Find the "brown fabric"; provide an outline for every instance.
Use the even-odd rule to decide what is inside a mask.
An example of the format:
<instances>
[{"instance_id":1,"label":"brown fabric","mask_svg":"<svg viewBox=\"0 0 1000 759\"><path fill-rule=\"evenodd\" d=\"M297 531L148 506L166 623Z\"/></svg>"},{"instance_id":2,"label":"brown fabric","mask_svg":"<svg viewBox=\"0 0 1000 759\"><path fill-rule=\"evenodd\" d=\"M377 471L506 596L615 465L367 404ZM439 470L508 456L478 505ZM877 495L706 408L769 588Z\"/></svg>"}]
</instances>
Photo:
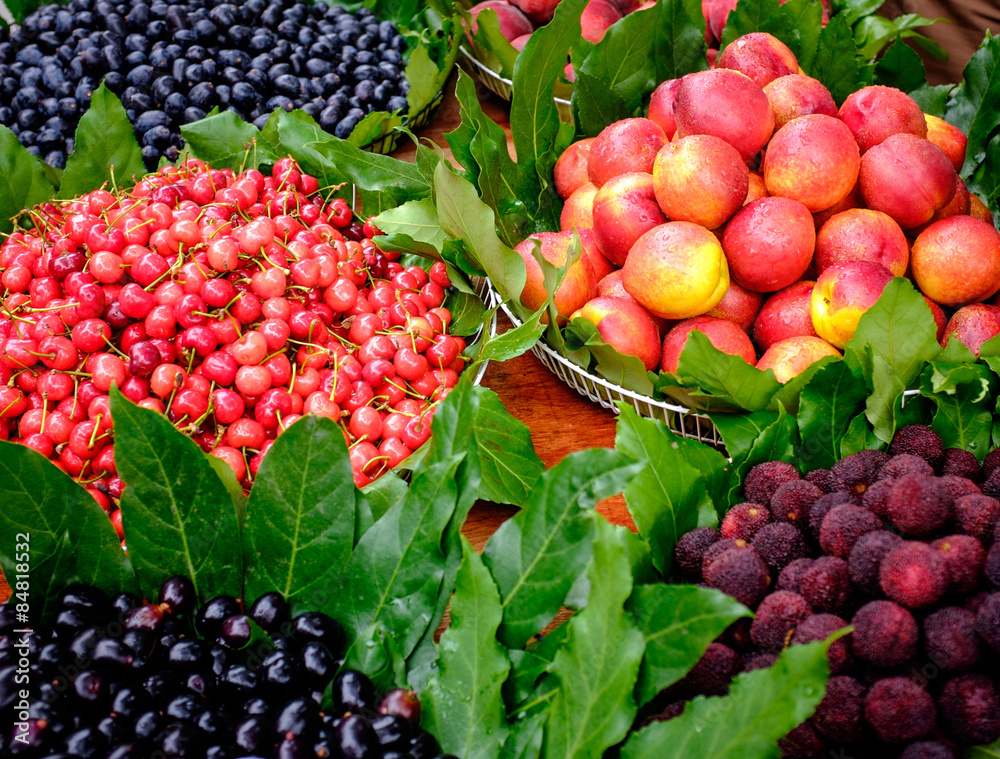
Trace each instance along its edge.
<instances>
[{"instance_id":1,"label":"brown fabric","mask_svg":"<svg viewBox=\"0 0 1000 759\"><path fill-rule=\"evenodd\" d=\"M1000 0L887 0L878 13L890 18L909 13L915 13L928 18L946 18L951 24L941 22L917 31L936 41L950 56L949 60L943 62L922 54L927 69L929 81L933 84L953 83L961 80L964 67L983 39L988 28L994 36L1000 33Z\"/></svg>"}]
</instances>

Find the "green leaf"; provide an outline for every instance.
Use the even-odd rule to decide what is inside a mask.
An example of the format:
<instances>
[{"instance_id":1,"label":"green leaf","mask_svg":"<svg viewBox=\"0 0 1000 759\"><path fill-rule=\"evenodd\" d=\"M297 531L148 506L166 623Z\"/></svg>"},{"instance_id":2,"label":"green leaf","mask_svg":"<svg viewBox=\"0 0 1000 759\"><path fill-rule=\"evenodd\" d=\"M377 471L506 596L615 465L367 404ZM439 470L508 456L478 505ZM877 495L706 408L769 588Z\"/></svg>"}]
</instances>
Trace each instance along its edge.
<instances>
[{"instance_id":1,"label":"green leaf","mask_svg":"<svg viewBox=\"0 0 1000 759\"><path fill-rule=\"evenodd\" d=\"M114 418L116 465L127 486L120 503L127 544L144 596L154 598L163 581L174 575L184 575L191 579L200 600L205 601L223 592L241 598L243 589L243 565L237 509L227 489L197 444L174 428L163 414L136 406L114 388L111 393L111 410Z\"/></svg>"},{"instance_id":2,"label":"green leaf","mask_svg":"<svg viewBox=\"0 0 1000 759\"><path fill-rule=\"evenodd\" d=\"M51 198L55 191L53 185L46 176L43 164L23 147L17 137L5 126L0 125L0 233L9 233L14 226L11 220L25 208L30 208Z\"/></svg>"},{"instance_id":3,"label":"green leaf","mask_svg":"<svg viewBox=\"0 0 1000 759\"><path fill-rule=\"evenodd\" d=\"M472 335L482 329L488 312L481 299L476 295L453 290L449 292L443 305L448 308L453 318L448 329L449 334L464 336Z\"/></svg>"},{"instance_id":4,"label":"green leaf","mask_svg":"<svg viewBox=\"0 0 1000 759\"><path fill-rule=\"evenodd\" d=\"M988 145L999 124L995 104L1000 96L1000 37L987 35L983 42L964 69L963 80L953 91L947 108L946 119L964 132L968 138L966 160L962 173L962 178L969 178L979 166L985 163Z\"/></svg>"},{"instance_id":5,"label":"green leaf","mask_svg":"<svg viewBox=\"0 0 1000 759\"><path fill-rule=\"evenodd\" d=\"M872 429L867 417L866 413L860 413L851 421L845 434L840 443L840 457L842 458L859 451L871 449L883 449L887 447L886 443L878 438Z\"/></svg>"},{"instance_id":6,"label":"green leaf","mask_svg":"<svg viewBox=\"0 0 1000 759\"><path fill-rule=\"evenodd\" d=\"M633 734L622 750L622 759L659 759L665 755L699 757L703 759L763 759L778 756L777 742L811 715L825 694L828 675L827 651L831 640L788 647L770 668L757 670L735 677L728 696L711 698L699 697L688 703L683 714L669 721L656 723Z\"/></svg>"},{"instance_id":7,"label":"green leaf","mask_svg":"<svg viewBox=\"0 0 1000 759\"><path fill-rule=\"evenodd\" d=\"M552 149L559 131L560 119L553 97L553 88L566 66L566 52L580 35L580 15L588 0L563 0L556 6L553 20L532 34L515 63L510 114L511 133L518 161L522 167L533 167L541 181L538 204L545 205L541 194L547 194L553 206L558 199L550 182L551 170L558 156Z\"/></svg>"},{"instance_id":8,"label":"green leaf","mask_svg":"<svg viewBox=\"0 0 1000 759\"><path fill-rule=\"evenodd\" d=\"M180 130L186 144L196 157L218 169L229 168L238 172L247 167L256 167L265 163L274 163L277 159L272 148L254 125L243 121L235 112L227 111L181 126Z\"/></svg>"},{"instance_id":9,"label":"green leaf","mask_svg":"<svg viewBox=\"0 0 1000 759\"><path fill-rule=\"evenodd\" d=\"M366 486L362 491L371 509L374 522L379 520L390 508L404 497L408 488L407 483L398 475L391 470Z\"/></svg>"},{"instance_id":10,"label":"green leaf","mask_svg":"<svg viewBox=\"0 0 1000 759\"><path fill-rule=\"evenodd\" d=\"M810 75L818 79L825 85L839 105L852 93L858 89L863 79L860 67L856 58L857 48L852 30L842 15L835 15L821 32L815 58L811 68L806 70Z\"/></svg>"},{"instance_id":11,"label":"green leaf","mask_svg":"<svg viewBox=\"0 0 1000 759\"><path fill-rule=\"evenodd\" d=\"M686 461L687 446L660 421L641 418L630 406L622 403L616 430L615 449L637 461L647 464L625 489L626 504L639 532L652 548L654 565L664 577L670 574L676 541L683 535L699 526L699 513L704 509L713 509L702 473Z\"/></svg>"},{"instance_id":12,"label":"green leaf","mask_svg":"<svg viewBox=\"0 0 1000 759\"><path fill-rule=\"evenodd\" d=\"M413 240L422 242L439 251L447 239L447 234L442 229L434 203L429 197L418 200L409 201L399 206L382 212L376 219L376 226L386 234L405 234Z\"/></svg>"},{"instance_id":13,"label":"green leaf","mask_svg":"<svg viewBox=\"0 0 1000 759\"><path fill-rule=\"evenodd\" d=\"M659 583L635 587L627 606L637 625L642 631L646 641L645 652L636 690L640 706L647 703L661 691L683 678L702 657L707 647L738 619L752 616L752 612L728 595L711 589L687 585L669 585Z\"/></svg>"},{"instance_id":14,"label":"green leaf","mask_svg":"<svg viewBox=\"0 0 1000 759\"><path fill-rule=\"evenodd\" d=\"M759 411L767 408L772 397L782 388L771 370L762 371L747 363L743 358L725 353L717 349L705 334L697 330L691 330L679 359L677 375L683 384L700 388L708 397L730 402L747 411ZM700 394L692 393L692 397L699 398Z\"/></svg>"},{"instance_id":15,"label":"green leaf","mask_svg":"<svg viewBox=\"0 0 1000 759\"><path fill-rule=\"evenodd\" d=\"M807 471L819 468L830 468L840 457L840 444L852 420L864 410L868 392L865 383L854 374L845 361L835 361L820 369L802 390L797 418L798 427L802 443L798 452L802 467Z\"/></svg>"},{"instance_id":16,"label":"green leaf","mask_svg":"<svg viewBox=\"0 0 1000 759\"><path fill-rule=\"evenodd\" d=\"M924 371L921 377L921 394L935 404L937 409L931 423L932 429L940 435L946 448L956 447L971 451L981 461L990 450L993 421L992 413L996 405L995 394L991 392L993 375L989 368L981 364L967 364L951 365L931 363Z\"/></svg>"},{"instance_id":17,"label":"green leaf","mask_svg":"<svg viewBox=\"0 0 1000 759\"><path fill-rule=\"evenodd\" d=\"M0 539L0 566L12 591L11 603L27 603L30 625L47 624L56 610L59 592L67 585L78 582L92 584L110 595L137 591L137 583L128 556L123 550L108 517L94 499L78 484L39 453L23 445L2 441L0 445ZM25 589L17 585L23 579L29 581L24 597L19 596Z\"/></svg>"},{"instance_id":18,"label":"green leaf","mask_svg":"<svg viewBox=\"0 0 1000 759\"><path fill-rule=\"evenodd\" d=\"M588 573L590 588L586 608L571 618L565 643L555 655L549 676L559 684L549 705L543 750L548 759L563 757L567 759L600 758L608 748L620 742L626 735L636 714L633 692L645 645L643 634L625 612L623 606L631 591L633 579L621 534L626 528L612 525L596 515L591 515L597 525L597 534L593 546L593 559Z\"/></svg>"},{"instance_id":19,"label":"green leaf","mask_svg":"<svg viewBox=\"0 0 1000 759\"><path fill-rule=\"evenodd\" d=\"M734 463L746 457L758 437L778 419L779 415L777 411L762 411L748 414L713 413L709 415L714 425L722 437L727 452Z\"/></svg>"},{"instance_id":20,"label":"green leaf","mask_svg":"<svg viewBox=\"0 0 1000 759\"><path fill-rule=\"evenodd\" d=\"M475 356L475 361L506 361L521 355L533 347L546 329L546 325L542 323L541 318L545 310L544 306L519 326L496 336L482 341L481 346Z\"/></svg>"},{"instance_id":21,"label":"green leaf","mask_svg":"<svg viewBox=\"0 0 1000 759\"><path fill-rule=\"evenodd\" d=\"M874 13L884 4L885 0L835 0L834 9L837 14L843 16L847 23L852 26L863 17L871 15Z\"/></svg>"},{"instance_id":22,"label":"green leaf","mask_svg":"<svg viewBox=\"0 0 1000 759\"><path fill-rule=\"evenodd\" d=\"M441 226L450 236L463 241L469 254L488 275L496 288L506 300L519 299L526 280L526 272L523 261L518 254L501 242L496 233L494 213L479 198L474 187L468 181L452 171L442 162L434 172L434 193Z\"/></svg>"},{"instance_id":23,"label":"green leaf","mask_svg":"<svg viewBox=\"0 0 1000 759\"><path fill-rule=\"evenodd\" d=\"M699 0L660 0L656 7L659 13L659 27L660 33L653 50L657 83L670 79L680 78L686 74L707 69L705 31L705 20Z\"/></svg>"},{"instance_id":24,"label":"green leaf","mask_svg":"<svg viewBox=\"0 0 1000 759\"><path fill-rule=\"evenodd\" d=\"M441 637L436 668L422 694L422 725L436 737L443 750L466 759L489 759L497 756L507 733L502 689L511 665L505 650L497 643L496 636L502 614L498 591L489 573L469 543L462 538L463 561L456 578L454 595L451 604L451 624Z\"/></svg>"},{"instance_id":25,"label":"green leaf","mask_svg":"<svg viewBox=\"0 0 1000 759\"><path fill-rule=\"evenodd\" d=\"M501 32L496 11L492 8L486 8L479 13L476 18L475 51L479 60L508 79L512 78L518 52Z\"/></svg>"},{"instance_id":26,"label":"green leaf","mask_svg":"<svg viewBox=\"0 0 1000 759\"><path fill-rule=\"evenodd\" d=\"M132 126L118 97L107 89L103 83L93 92L89 107L80 120L75 135L74 152L68 157L59 192L59 198L69 198L87 193L109 181L116 187L131 187L139 177L146 173L140 147L134 135Z\"/></svg>"},{"instance_id":27,"label":"green leaf","mask_svg":"<svg viewBox=\"0 0 1000 759\"><path fill-rule=\"evenodd\" d=\"M878 62L875 69L875 83L882 85L896 88L908 93L926 84L926 72L920 56L910 47L905 44L898 36Z\"/></svg>"},{"instance_id":28,"label":"green leaf","mask_svg":"<svg viewBox=\"0 0 1000 759\"><path fill-rule=\"evenodd\" d=\"M933 86L926 83L916 89L909 92L910 97L914 100L925 114L936 116L943 119L946 114L946 106L951 92L955 86L950 84Z\"/></svg>"},{"instance_id":29,"label":"green leaf","mask_svg":"<svg viewBox=\"0 0 1000 759\"><path fill-rule=\"evenodd\" d=\"M1000 740L991 744L982 746L976 746L966 749L965 759L997 759L1000 755Z\"/></svg>"},{"instance_id":30,"label":"green leaf","mask_svg":"<svg viewBox=\"0 0 1000 759\"><path fill-rule=\"evenodd\" d=\"M354 548L358 493L354 487L353 472L341 428L330 419L307 415L279 437L263 461L248 500L244 537L246 568L246 598L256 598L270 591L280 592L295 609L324 612L333 605L330 593L333 582L346 565Z\"/></svg>"},{"instance_id":31,"label":"green leaf","mask_svg":"<svg viewBox=\"0 0 1000 759\"><path fill-rule=\"evenodd\" d=\"M938 45L927 38L911 30L928 26L943 19L932 19L913 14L905 14L892 19L877 15L871 15L861 20L854 28L860 55L864 60L874 60L887 44L899 36L912 39L935 58L946 58L947 54Z\"/></svg>"},{"instance_id":32,"label":"green leaf","mask_svg":"<svg viewBox=\"0 0 1000 759\"><path fill-rule=\"evenodd\" d=\"M412 51L405 70L405 77L409 84L409 90L407 94L408 110L410 114L415 114L434 99L439 88L438 79L439 70L438 65L431 57L427 47L421 45Z\"/></svg>"},{"instance_id":33,"label":"green leaf","mask_svg":"<svg viewBox=\"0 0 1000 759\"><path fill-rule=\"evenodd\" d=\"M930 310L922 296L906 278L895 278L887 285L877 303L861 316L855 334L844 351L860 364L871 377L873 390L867 402L867 414L879 439L889 443L895 431L894 415L900 394L919 376L924 364L937 356L941 349L936 337L937 329Z\"/></svg>"},{"instance_id":34,"label":"green leaf","mask_svg":"<svg viewBox=\"0 0 1000 759\"><path fill-rule=\"evenodd\" d=\"M364 534L332 590L328 613L344 625L351 638L378 626L394 640L404 658L410 654L431 622L445 568L445 555L442 549L442 535L456 509L459 486L455 473L465 455L461 454L415 472L409 492Z\"/></svg>"},{"instance_id":35,"label":"green leaf","mask_svg":"<svg viewBox=\"0 0 1000 759\"><path fill-rule=\"evenodd\" d=\"M735 472L727 503L716 505L720 515L730 506L741 501L741 485L747 473L754 466L765 461L779 460L796 464L795 452L798 435L794 416L786 412L782 406L777 413L767 412L745 415L743 419L731 419L735 415L713 414L711 418L723 436Z\"/></svg>"},{"instance_id":36,"label":"green leaf","mask_svg":"<svg viewBox=\"0 0 1000 759\"><path fill-rule=\"evenodd\" d=\"M637 356L621 353L603 340L594 323L581 317L570 320L564 329L566 343L571 352L586 348L595 362L595 370L607 380L624 388L651 397L654 389L644 364Z\"/></svg>"},{"instance_id":37,"label":"green leaf","mask_svg":"<svg viewBox=\"0 0 1000 759\"><path fill-rule=\"evenodd\" d=\"M527 506L500 527L487 544L483 557L500 590L504 609L504 620L500 630L500 640L511 648L520 647L552 619L590 558L594 531L590 513L599 500L622 491L643 465L631 462L622 454L604 448L573 452L555 467L545 472L531 493Z\"/></svg>"},{"instance_id":38,"label":"green leaf","mask_svg":"<svg viewBox=\"0 0 1000 759\"><path fill-rule=\"evenodd\" d=\"M787 45L795 55L803 69L809 69L815 57L821 31L822 8L818 0L790 0L780 6L776 0L741 0L728 18L720 47L720 54L728 44L739 37L752 32L765 32L774 36Z\"/></svg>"}]
</instances>

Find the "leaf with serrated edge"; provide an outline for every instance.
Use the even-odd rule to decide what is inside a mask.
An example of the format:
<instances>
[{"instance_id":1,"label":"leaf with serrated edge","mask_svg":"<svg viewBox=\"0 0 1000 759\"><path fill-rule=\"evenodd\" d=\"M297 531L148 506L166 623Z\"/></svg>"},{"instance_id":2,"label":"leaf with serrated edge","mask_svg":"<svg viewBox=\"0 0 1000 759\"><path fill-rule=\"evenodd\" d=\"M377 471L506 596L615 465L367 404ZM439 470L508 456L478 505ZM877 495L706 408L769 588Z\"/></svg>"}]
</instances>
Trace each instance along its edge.
<instances>
[{"instance_id":1,"label":"leaf with serrated edge","mask_svg":"<svg viewBox=\"0 0 1000 759\"><path fill-rule=\"evenodd\" d=\"M32 207L51 198L55 192L55 188L46 176L42 163L22 146L19 140L6 126L0 125L0 232L9 232L14 228L10 220L23 209Z\"/></svg>"},{"instance_id":2,"label":"leaf with serrated edge","mask_svg":"<svg viewBox=\"0 0 1000 759\"><path fill-rule=\"evenodd\" d=\"M12 588L16 589L19 575L30 574L28 597L30 620L35 625L47 622L56 609L59 590L75 581L92 584L111 595L125 591L136 592L137 584L128 556L124 552L107 516L93 498L77 483L37 452L25 446L0 440L0 549L0 567ZM29 553L28 573L18 557L19 553ZM17 550L18 543L28 544L26 551Z\"/></svg>"},{"instance_id":3,"label":"leaf with serrated edge","mask_svg":"<svg viewBox=\"0 0 1000 759\"><path fill-rule=\"evenodd\" d=\"M489 573L467 540L462 538L463 561L456 578L454 595L451 602L451 624L441 637L437 666L422 694L422 725L437 738L443 750L466 759L487 759L497 756L507 733L504 704L501 691L511 665L506 652L495 639L502 615L498 591Z\"/></svg>"},{"instance_id":4,"label":"leaf with serrated edge","mask_svg":"<svg viewBox=\"0 0 1000 759\"><path fill-rule=\"evenodd\" d=\"M116 467L126 486L120 505L126 538L143 593L148 598L154 598L163 581L174 575L186 575L192 580L199 599L203 601L222 593L240 597L243 589L243 563L236 507L227 489L197 444L174 428L163 414L135 406L114 387L111 392L111 410L115 421Z\"/></svg>"},{"instance_id":5,"label":"leaf with serrated edge","mask_svg":"<svg viewBox=\"0 0 1000 759\"><path fill-rule=\"evenodd\" d=\"M724 353L714 346L706 335L698 330L691 330L679 358L677 374L686 385L698 387L710 396L734 403L748 411L757 411L766 409L771 399L782 387L770 369L763 371L749 364L741 357Z\"/></svg>"},{"instance_id":6,"label":"leaf with serrated edge","mask_svg":"<svg viewBox=\"0 0 1000 759\"><path fill-rule=\"evenodd\" d=\"M545 472L532 491L527 506L500 527L487 544L483 556L499 587L504 608L504 621L500 633L500 640L511 648L519 647L551 621L590 558L594 527L589 514L599 500L622 491L643 465L631 462L622 454L604 448L573 452L556 466Z\"/></svg>"},{"instance_id":7,"label":"leaf with serrated edge","mask_svg":"<svg viewBox=\"0 0 1000 759\"><path fill-rule=\"evenodd\" d=\"M120 100L102 83L94 92L88 109L81 118L76 130L74 151L67 160L59 193L59 198L69 198L87 193L113 179L115 185L119 187L131 187L135 180L146 172L140 148Z\"/></svg>"},{"instance_id":8,"label":"leaf with serrated edge","mask_svg":"<svg viewBox=\"0 0 1000 759\"><path fill-rule=\"evenodd\" d=\"M995 404L995 393L991 393L993 373L984 364L962 364L950 366L933 363L926 368L921 377L921 394L937 406L930 426L937 432L946 448L956 447L971 451L981 461L990 450L993 422L992 411Z\"/></svg>"},{"instance_id":9,"label":"leaf with serrated edge","mask_svg":"<svg viewBox=\"0 0 1000 759\"><path fill-rule=\"evenodd\" d=\"M662 759L665 755L696 757L700 759L766 759L780 755L776 742L812 715L825 693L829 672L827 653L831 640L801 645L795 645L785 650L771 667L739 675L734 679L727 696L709 698L699 697L687 703L683 714L669 721L656 723L633 734L622 749L621 759Z\"/></svg>"},{"instance_id":10,"label":"leaf with serrated edge","mask_svg":"<svg viewBox=\"0 0 1000 759\"><path fill-rule=\"evenodd\" d=\"M641 418L630 406L622 404L616 429L615 449L646 465L625 489L626 504L639 532L649 543L653 551L653 561L658 571L665 576L670 573L676 540L697 527L699 511L703 505L711 506L704 479L700 471L685 461L685 452L677 442L676 436L660 421Z\"/></svg>"},{"instance_id":11,"label":"leaf with serrated edge","mask_svg":"<svg viewBox=\"0 0 1000 759\"><path fill-rule=\"evenodd\" d=\"M281 593L295 609L323 612L332 605L331 595L333 580L346 565L353 551L356 514L356 492L351 464L342 430L330 419L308 415L280 435L263 461L248 499L244 540L246 547L246 596L253 599L273 590Z\"/></svg>"},{"instance_id":12,"label":"leaf with serrated edge","mask_svg":"<svg viewBox=\"0 0 1000 759\"><path fill-rule=\"evenodd\" d=\"M340 622L352 637L378 624L395 640L404 658L410 654L430 623L444 573L445 561L441 537L455 510L459 484L456 480L456 471L465 455L461 454L415 472L409 492L365 533L332 589L328 613Z\"/></svg>"},{"instance_id":13,"label":"leaf with serrated edge","mask_svg":"<svg viewBox=\"0 0 1000 759\"><path fill-rule=\"evenodd\" d=\"M816 54L812 67L807 73L821 81L828 89L838 105L842 103L847 96L858 89L862 77L859 65L856 59L857 47L852 30L842 16L836 14L821 32Z\"/></svg>"},{"instance_id":14,"label":"leaf with serrated edge","mask_svg":"<svg viewBox=\"0 0 1000 759\"><path fill-rule=\"evenodd\" d=\"M195 156L217 169L228 168L239 172L243 167L254 167L269 160L275 160L273 153L257 128L253 125L242 120L234 112L228 111L182 126L180 130L186 144Z\"/></svg>"},{"instance_id":15,"label":"leaf with serrated edge","mask_svg":"<svg viewBox=\"0 0 1000 759\"><path fill-rule=\"evenodd\" d=\"M689 73L703 70L709 67L706 60L705 21L700 2L696 0L660 0L656 6L659 14L658 25L660 38L654 46L654 55L656 78L658 82L680 77Z\"/></svg>"},{"instance_id":16,"label":"leaf with serrated edge","mask_svg":"<svg viewBox=\"0 0 1000 759\"><path fill-rule=\"evenodd\" d=\"M716 590L687 585L668 585L659 583L636 587L626 606L646 639L645 653L636 691L640 706L648 702L660 692L681 679L702 657L708 646L737 619L752 616L752 611L727 595Z\"/></svg>"},{"instance_id":17,"label":"leaf with serrated edge","mask_svg":"<svg viewBox=\"0 0 1000 759\"><path fill-rule=\"evenodd\" d=\"M847 430L851 421L864 407L868 392L864 382L858 380L845 361L836 361L822 368L801 391L797 423L802 443L799 449L799 457L805 470L831 467L839 458L840 442Z\"/></svg>"},{"instance_id":18,"label":"leaf with serrated edge","mask_svg":"<svg viewBox=\"0 0 1000 759\"><path fill-rule=\"evenodd\" d=\"M384 234L400 233L407 235L412 239L429 245L436 249L440 250L448 236L441 227L436 208L430 197L418 200L409 201L395 208L384 211L376 218L375 223Z\"/></svg>"},{"instance_id":19,"label":"leaf with serrated edge","mask_svg":"<svg viewBox=\"0 0 1000 759\"><path fill-rule=\"evenodd\" d=\"M621 533L627 528L613 525L592 513L597 527L593 548L593 559L588 573L590 588L586 608L570 619L565 644L557 651L548 676L559 684L549 705L543 749L544 755L550 759L599 759L606 749L620 742L628 732L637 711L633 692L645 646L644 636L622 607L631 592L633 580Z\"/></svg>"}]
</instances>

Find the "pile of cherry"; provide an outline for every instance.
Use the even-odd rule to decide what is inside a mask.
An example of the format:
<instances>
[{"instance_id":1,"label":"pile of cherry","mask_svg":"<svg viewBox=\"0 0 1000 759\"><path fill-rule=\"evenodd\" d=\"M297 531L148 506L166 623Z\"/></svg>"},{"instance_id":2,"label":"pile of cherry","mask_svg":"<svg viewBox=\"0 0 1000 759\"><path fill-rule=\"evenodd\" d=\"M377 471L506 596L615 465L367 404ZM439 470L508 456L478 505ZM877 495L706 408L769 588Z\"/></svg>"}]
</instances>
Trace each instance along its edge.
<instances>
[{"instance_id":1,"label":"pile of cherry","mask_svg":"<svg viewBox=\"0 0 1000 759\"><path fill-rule=\"evenodd\" d=\"M114 194L102 189L71 201L53 201L30 211L33 231L16 231L0 247L0 438L23 443L49 458L89 489L120 530L120 515L112 506L124 487L116 474L109 397L113 384L138 405L161 412L206 451L228 463L247 489L274 439L305 413L337 420L344 432L359 487L401 462L429 437L434 407L457 381L464 364L462 338L447 334L452 314L442 306L449 280L444 264L402 267L398 253L380 250L370 238L377 230L356 220L345 200L321 195L317 182L288 158L276 162L271 174L213 169L196 160L146 176L131 191Z\"/></svg>"}]
</instances>

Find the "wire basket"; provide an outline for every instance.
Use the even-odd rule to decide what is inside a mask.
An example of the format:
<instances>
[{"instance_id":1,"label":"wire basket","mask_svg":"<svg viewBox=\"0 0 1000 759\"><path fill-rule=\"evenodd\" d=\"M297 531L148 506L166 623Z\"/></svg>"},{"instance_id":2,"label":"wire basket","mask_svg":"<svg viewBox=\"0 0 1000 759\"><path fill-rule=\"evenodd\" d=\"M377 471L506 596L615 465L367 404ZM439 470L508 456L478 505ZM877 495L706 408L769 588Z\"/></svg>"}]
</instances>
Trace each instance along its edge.
<instances>
[{"instance_id":1,"label":"wire basket","mask_svg":"<svg viewBox=\"0 0 1000 759\"><path fill-rule=\"evenodd\" d=\"M444 88L435 95L432 101L415 114L406 118L400 126L412 131L423 128L429 124L439 110L444 98ZM393 153L397 149L402 133L394 129L388 133L360 147L366 151L386 155Z\"/></svg>"},{"instance_id":2,"label":"wire basket","mask_svg":"<svg viewBox=\"0 0 1000 759\"><path fill-rule=\"evenodd\" d=\"M460 45L460 52L465 69L485 87L508 102L512 99L513 82L487 66L477 59L474 54L463 45ZM571 101L566 99L554 96L553 99L557 106L561 120L568 122L572 121Z\"/></svg>"},{"instance_id":3,"label":"wire basket","mask_svg":"<svg viewBox=\"0 0 1000 759\"><path fill-rule=\"evenodd\" d=\"M488 310L492 311L491 321L484 323L474 335L466 341L468 345L474 345L483 339L484 334L488 334L489 338L495 337L497 332L497 317L496 306L500 305L502 300L499 294L492 286L488 278L483 277L474 279L473 285L477 296L481 299ZM488 367L489 361L483 361L473 378L473 385L480 385Z\"/></svg>"},{"instance_id":4,"label":"wire basket","mask_svg":"<svg viewBox=\"0 0 1000 759\"><path fill-rule=\"evenodd\" d=\"M680 405L654 399L650 397L627 389L594 374L569 361L540 340L530 349L542 364L564 383L589 400L618 413L617 402L622 401L631 405L640 415L664 422L671 431L683 437L697 440L713 446L724 446L722 438L709 416ZM501 303L501 308L515 327L521 326L521 320L514 315L495 288L489 283L493 303Z\"/></svg>"}]
</instances>

